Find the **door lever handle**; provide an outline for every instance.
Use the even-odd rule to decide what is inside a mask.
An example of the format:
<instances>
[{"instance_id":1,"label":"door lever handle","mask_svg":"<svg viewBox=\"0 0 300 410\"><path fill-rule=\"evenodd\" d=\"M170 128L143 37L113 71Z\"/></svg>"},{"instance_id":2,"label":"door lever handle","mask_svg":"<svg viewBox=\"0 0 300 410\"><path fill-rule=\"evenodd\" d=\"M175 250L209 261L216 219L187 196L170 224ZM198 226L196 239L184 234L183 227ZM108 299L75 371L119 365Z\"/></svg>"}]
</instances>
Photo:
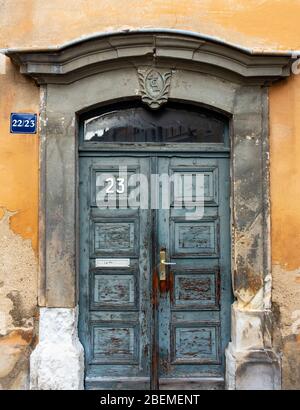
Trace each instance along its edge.
<instances>
[{"instance_id":1,"label":"door lever handle","mask_svg":"<svg viewBox=\"0 0 300 410\"><path fill-rule=\"evenodd\" d=\"M166 262L165 260L161 260L161 263L164 265L176 265L176 263L174 262Z\"/></svg>"},{"instance_id":2,"label":"door lever handle","mask_svg":"<svg viewBox=\"0 0 300 410\"><path fill-rule=\"evenodd\" d=\"M166 250L167 249L163 248L160 251L160 259L159 272L159 276L160 282L166 281L167 279L167 271L166 266L173 265L177 264L174 262L167 262L166 259L167 259Z\"/></svg>"}]
</instances>

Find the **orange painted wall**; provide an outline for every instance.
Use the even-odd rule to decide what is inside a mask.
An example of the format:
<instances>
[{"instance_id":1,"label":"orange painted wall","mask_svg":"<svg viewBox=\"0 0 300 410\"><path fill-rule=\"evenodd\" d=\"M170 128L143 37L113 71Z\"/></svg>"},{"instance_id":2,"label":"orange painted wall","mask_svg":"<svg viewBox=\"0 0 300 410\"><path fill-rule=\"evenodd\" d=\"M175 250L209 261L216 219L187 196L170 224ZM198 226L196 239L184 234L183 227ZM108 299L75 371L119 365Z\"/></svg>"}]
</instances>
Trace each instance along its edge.
<instances>
[{"instance_id":1,"label":"orange painted wall","mask_svg":"<svg viewBox=\"0 0 300 410\"><path fill-rule=\"evenodd\" d=\"M271 88L270 97L271 165L271 190L272 212L272 234L273 240L272 244L273 258L273 262L279 264L284 268L291 271L298 269L300 266L300 213L300 74L286 81L279 83Z\"/></svg>"},{"instance_id":2,"label":"orange painted wall","mask_svg":"<svg viewBox=\"0 0 300 410\"><path fill-rule=\"evenodd\" d=\"M92 0L0 0L0 48L41 48L57 46L74 39L96 33L125 29L148 28L167 28L193 31L219 38L238 45L258 50L300 50L300 0L294 0ZM291 283L289 297L297 301L298 289L300 282L300 81L300 75L293 77L273 87L270 94L271 193L272 209L272 258L274 270L274 300L281 291L288 275ZM0 84L0 206L18 212L10 219L11 227L15 233L32 240L33 248L37 248L38 152L38 136L18 136L9 134L9 115L11 111L38 112L39 92L35 85L18 74L17 70L7 59L5 68L0 66ZM298 305L286 306L287 313L285 318L286 336L292 321L291 316L293 309ZM291 287L295 284L296 293Z\"/></svg>"},{"instance_id":3,"label":"orange painted wall","mask_svg":"<svg viewBox=\"0 0 300 410\"><path fill-rule=\"evenodd\" d=\"M3 47L44 47L61 44L66 41L91 33L141 27L163 27L195 31L219 37L237 44L260 49L288 49L293 48L300 49L300 29L299 25L300 5L299 0L147 0L54 0L47 2L43 0L1 0L1 25L0 42Z\"/></svg>"},{"instance_id":4,"label":"orange painted wall","mask_svg":"<svg viewBox=\"0 0 300 410\"><path fill-rule=\"evenodd\" d=\"M7 75L0 75L0 191L0 207L16 213L10 219L11 228L25 239L31 239L34 250L37 250L37 224L38 220L37 215L38 209L37 205L38 185L38 135L9 135L9 125L10 113L14 111L31 112L37 112L39 104L39 90L35 87L31 81L21 76L13 66L7 60L5 70Z\"/></svg>"}]
</instances>

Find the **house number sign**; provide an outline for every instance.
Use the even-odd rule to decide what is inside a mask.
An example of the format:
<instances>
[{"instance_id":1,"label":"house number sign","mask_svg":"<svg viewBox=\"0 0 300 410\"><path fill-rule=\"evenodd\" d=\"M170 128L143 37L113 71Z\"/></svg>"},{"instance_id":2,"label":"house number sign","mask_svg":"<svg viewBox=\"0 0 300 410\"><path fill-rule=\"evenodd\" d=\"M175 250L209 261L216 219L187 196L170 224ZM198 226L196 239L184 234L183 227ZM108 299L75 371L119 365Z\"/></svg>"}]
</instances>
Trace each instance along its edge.
<instances>
[{"instance_id":1,"label":"house number sign","mask_svg":"<svg viewBox=\"0 0 300 410\"><path fill-rule=\"evenodd\" d=\"M23 113L11 113L10 122L10 133L25 134L35 134L37 130L37 114Z\"/></svg>"}]
</instances>

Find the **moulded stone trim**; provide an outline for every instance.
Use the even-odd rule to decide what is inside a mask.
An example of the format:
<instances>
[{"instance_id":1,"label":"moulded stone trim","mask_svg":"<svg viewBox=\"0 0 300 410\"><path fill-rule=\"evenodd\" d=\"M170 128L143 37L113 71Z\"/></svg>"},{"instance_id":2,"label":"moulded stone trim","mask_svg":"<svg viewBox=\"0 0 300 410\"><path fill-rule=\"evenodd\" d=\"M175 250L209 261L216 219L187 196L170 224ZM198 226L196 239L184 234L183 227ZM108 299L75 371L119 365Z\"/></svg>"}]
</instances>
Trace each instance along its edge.
<instances>
[{"instance_id":1,"label":"moulded stone trim","mask_svg":"<svg viewBox=\"0 0 300 410\"><path fill-rule=\"evenodd\" d=\"M257 82L273 81L290 74L290 55L279 55L252 53L248 52L241 48L215 41L208 40L204 38L178 34L171 32L140 33L136 32L123 35L118 34L83 40L52 50L29 51L20 49L6 50L6 54L18 64L22 73L32 76L39 83L69 83L105 69L102 65L107 64L107 69L111 70L111 64L125 60L130 65L135 64L136 58L145 57L159 61L176 59L178 64L186 62L198 69L208 72L212 68L233 74L246 80L251 80Z\"/></svg>"}]
</instances>

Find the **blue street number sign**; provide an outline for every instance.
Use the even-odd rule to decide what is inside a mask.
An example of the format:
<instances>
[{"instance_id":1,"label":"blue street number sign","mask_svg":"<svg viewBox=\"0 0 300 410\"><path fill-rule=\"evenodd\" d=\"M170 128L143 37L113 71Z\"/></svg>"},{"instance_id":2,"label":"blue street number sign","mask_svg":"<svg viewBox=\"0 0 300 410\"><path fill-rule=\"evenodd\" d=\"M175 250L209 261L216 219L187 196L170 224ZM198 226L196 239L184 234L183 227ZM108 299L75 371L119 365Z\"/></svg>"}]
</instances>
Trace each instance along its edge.
<instances>
[{"instance_id":1,"label":"blue street number sign","mask_svg":"<svg viewBox=\"0 0 300 410\"><path fill-rule=\"evenodd\" d=\"M10 130L11 133L26 134L32 134L36 133L37 129L37 114L19 113L11 113Z\"/></svg>"}]
</instances>

